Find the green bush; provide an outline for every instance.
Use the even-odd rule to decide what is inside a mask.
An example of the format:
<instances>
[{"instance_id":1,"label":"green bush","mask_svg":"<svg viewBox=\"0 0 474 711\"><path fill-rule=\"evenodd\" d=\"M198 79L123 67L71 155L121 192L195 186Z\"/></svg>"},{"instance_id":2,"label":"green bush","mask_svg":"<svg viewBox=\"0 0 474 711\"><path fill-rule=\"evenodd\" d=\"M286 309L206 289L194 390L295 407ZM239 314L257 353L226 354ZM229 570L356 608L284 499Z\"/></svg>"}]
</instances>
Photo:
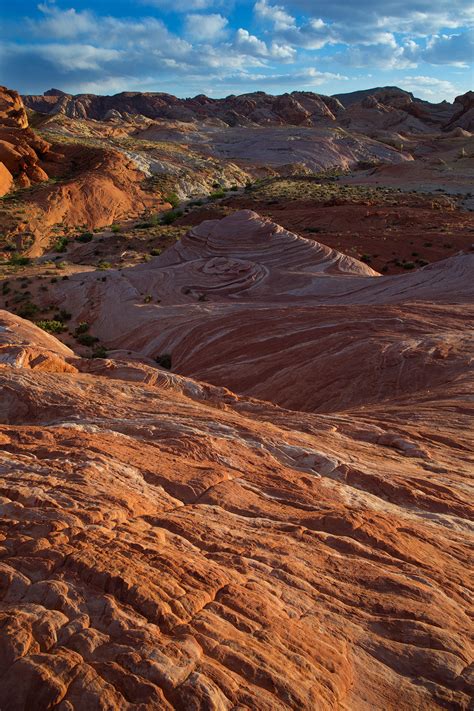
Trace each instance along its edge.
<instances>
[{"instance_id":1,"label":"green bush","mask_svg":"<svg viewBox=\"0 0 474 711\"><path fill-rule=\"evenodd\" d=\"M66 309L61 309L56 315L55 313L54 319L63 322L70 320L72 318L72 314L65 310Z\"/></svg>"},{"instance_id":2,"label":"green bush","mask_svg":"<svg viewBox=\"0 0 474 711\"><path fill-rule=\"evenodd\" d=\"M77 336L77 341L82 345L86 346L91 347L97 343L99 339L96 337L90 334L86 333L82 333Z\"/></svg>"},{"instance_id":3,"label":"green bush","mask_svg":"<svg viewBox=\"0 0 474 711\"><path fill-rule=\"evenodd\" d=\"M182 216L183 214L182 210L171 210L169 211L164 213L163 217L162 218L162 222L164 225L168 225L172 224L175 220Z\"/></svg>"},{"instance_id":4,"label":"green bush","mask_svg":"<svg viewBox=\"0 0 474 711\"><path fill-rule=\"evenodd\" d=\"M209 199L213 200L218 199L225 197L226 193L225 191L221 189L214 192L209 195Z\"/></svg>"},{"instance_id":5,"label":"green bush","mask_svg":"<svg viewBox=\"0 0 474 711\"><path fill-rule=\"evenodd\" d=\"M80 322L76 328L74 333L75 337L77 337L82 334L86 333L89 329L90 325L86 322Z\"/></svg>"},{"instance_id":6,"label":"green bush","mask_svg":"<svg viewBox=\"0 0 474 711\"><path fill-rule=\"evenodd\" d=\"M31 263L31 259L28 257L17 254L13 254L10 259L9 258L8 264L14 266L25 266Z\"/></svg>"},{"instance_id":7,"label":"green bush","mask_svg":"<svg viewBox=\"0 0 474 711\"><path fill-rule=\"evenodd\" d=\"M28 300L18 311L18 315L23 318L29 318L33 316L38 313L39 309L35 304Z\"/></svg>"},{"instance_id":8,"label":"green bush","mask_svg":"<svg viewBox=\"0 0 474 711\"><path fill-rule=\"evenodd\" d=\"M59 252L61 253L66 251L68 243L68 237L64 236L58 239L53 248L55 252Z\"/></svg>"},{"instance_id":9,"label":"green bush","mask_svg":"<svg viewBox=\"0 0 474 711\"><path fill-rule=\"evenodd\" d=\"M157 256L161 255L162 251L164 251L160 248L153 248L150 252L151 256Z\"/></svg>"},{"instance_id":10,"label":"green bush","mask_svg":"<svg viewBox=\"0 0 474 711\"><path fill-rule=\"evenodd\" d=\"M177 194L173 192L167 195L163 198L164 202L170 203L173 208L174 208L178 207L180 203L180 200Z\"/></svg>"},{"instance_id":11,"label":"green bush","mask_svg":"<svg viewBox=\"0 0 474 711\"><path fill-rule=\"evenodd\" d=\"M55 320L43 320L36 322L37 327L38 326L47 332L53 334L58 334L65 330L64 322Z\"/></svg>"},{"instance_id":12,"label":"green bush","mask_svg":"<svg viewBox=\"0 0 474 711\"><path fill-rule=\"evenodd\" d=\"M107 351L105 347L103 346L99 346L92 352L91 357L94 358L106 358L107 356Z\"/></svg>"},{"instance_id":13,"label":"green bush","mask_svg":"<svg viewBox=\"0 0 474 711\"><path fill-rule=\"evenodd\" d=\"M93 234L90 232L86 232L77 236L76 241L80 242L81 243L86 243L91 242L93 238Z\"/></svg>"}]
</instances>

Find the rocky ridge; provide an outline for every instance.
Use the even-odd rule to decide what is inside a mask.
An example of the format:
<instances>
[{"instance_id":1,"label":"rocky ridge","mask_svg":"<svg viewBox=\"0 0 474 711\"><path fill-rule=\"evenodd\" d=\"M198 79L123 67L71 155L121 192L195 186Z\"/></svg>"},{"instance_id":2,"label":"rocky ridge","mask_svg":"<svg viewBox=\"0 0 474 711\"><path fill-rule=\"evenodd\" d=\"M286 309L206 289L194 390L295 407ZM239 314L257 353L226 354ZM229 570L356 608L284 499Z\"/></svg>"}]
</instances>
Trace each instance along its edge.
<instances>
[{"instance_id":1,"label":"rocky ridge","mask_svg":"<svg viewBox=\"0 0 474 711\"><path fill-rule=\"evenodd\" d=\"M212 99L204 95L181 99L169 94L155 93L125 92L112 96L102 96L87 94L73 96L56 90L51 90L40 96L26 95L22 98L28 108L41 113L52 115L63 114L72 118L103 120L126 119L135 115L140 115L153 119L178 120L184 122L203 122L219 126L309 126L330 125L340 122L344 125L351 125L357 117L357 108L361 105L371 109L372 120L375 126L380 123L382 114L390 114L384 119L388 126L399 125L409 130L426 131L433 127L450 128L458 126L472 130L472 118L467 118L466 113L472 110L472 92L456 98L453 104L446 102L435 104L417 99L410 93L395 87L384 87L330 97L301 90L275 96L260 92L238 95L231 95L222 99Z\"/></svg>"}]
</instances>

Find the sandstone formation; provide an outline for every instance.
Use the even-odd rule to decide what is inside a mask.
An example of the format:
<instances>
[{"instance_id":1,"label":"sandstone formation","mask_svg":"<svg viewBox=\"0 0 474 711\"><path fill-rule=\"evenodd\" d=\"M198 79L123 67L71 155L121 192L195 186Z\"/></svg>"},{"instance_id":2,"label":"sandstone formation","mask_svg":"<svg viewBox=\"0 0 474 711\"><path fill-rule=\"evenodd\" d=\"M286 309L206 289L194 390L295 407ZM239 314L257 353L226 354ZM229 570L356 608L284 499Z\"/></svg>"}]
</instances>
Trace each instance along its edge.
<instances>
[{"instance_id":1,"label":"sandstone formation","mask_svg":"<svg viewBox=\"0 0 474 711\"><path fill-rule=\"evenodd\" d=\"M17 92L6 88L7 87L0 86L0 124L7 127L23 129L28 127L28 118L21 98Z\"/></svg>"},{"instance_id":2,"label":"sandstone formation","mask_svg":"<svg viewBox=\"0 0 474 711\"><path fill-rule=\"evenodd\" d=\"M28 118L21 99L17 92L10 90L5 87L0 87L0 196L6 194L12 187L15 181L19 187L28 187L33 183L40 182L48 179L48 176L40 164L41 159L47 154L50 148L50 144L35 134L28 127Z\"/></svg>"},{"instance_id":3,"label":"sandstone formation","mask_svg":"<svg viewBox=\"0 0 474 711\"><path fill-rule=\"evenodd\" d=\"M469 402L472 386L466 325L473 303L472 257L463 255L405 276L382 278L363 264L243 211L223 220L203 223L157 259L132 269L107 273L107 281L86 271L58 284L57 299L73 311L72 326L86 317L110 351L107 360L85 360L31 324L2 311L0 322L0 420L3 527L0 532L0 707L13 710L159 709L381 709L468 710L472 691L469 547L472 515ZM152 357L169 351L174 373L161 368ZM239 394L189 378L190 373L220 386L229 383Z\"/></svg>"},{"instance_id":4,"label":"sandstone formation","mask_svg":"<svg viewBox=\"0 0 474 711\"><path fill-rule=\"evenodd\" d=\"M369 266L318 243L293 234L245 209L219 221L202 222L162 255L136 267L108 271L105 283L95 272L76 274L54 286L45 299L73 312L75 322L89 321L92 333L112 352L116 349L151 359L170 353L173 371L292 409L311 411L333 411L353 405L374 403L446 382L468 366L471 339L463 326L474 295L473 279L474 254L460 255L412 272L382 279Z\"/></svg>"},{"instance_id":5,"label":"sandstone formation","mask_svg":"<svg viewBox=\"0 0 474 711\"><path fill-rule=\"evenodd\" d=\"M329 98L304 91L274 97L260 92L220 99L128 92L111 97L73 96L56 89L24 99L33 129L17 93L0 89L0 191L6 194L0 219L3 254L0 300L0 711L414 711L469 711L474 697L472 601L472 472L474 254L469 196L474 171L471 94L438 105L424 102L393 86ZM401 274L384 276L389 259L400 263ZM420 244L433 252L430 265L418 251Z\"/></svg>"},{"instance_id":6,"label":"sandstone formation","mask_svg":"<svg viewBox=\"0 0 474 711\"><path fill-rule=\"evenodd\" d=\"M19 249L33 256L41 255L51 244L51 228L85 226L91 229L110 224L115 220L140 215L145 209L165 206L160 194L152 195L145 189L144 182L147 176L128 155L108 147L94 146L71 142L53 144L47 141L37 132L28 127L28 121L22 101L16 92L0 87L0 197L17 188L27 188L37 183L48 183L37 187L33 193L28 194L21 212L21 218L3 230Z\"/></svg>"},{"instance_id":7,"label":"sandstone formation","mask_svg":"<svg viewBox=\"0 0 474 711\"><path fill-rule=\"evenodd\" d=\"M177 120L184 122L195 122L226 126L309 126L332 125L338 122L345 126L356 125L360 120L356 110L362 106L371 110L366 117L375 127L384 122L387 126L399 125L408 131L420 132L458 124L456 118L463 110L470 93L456 98L454 103L445 102L435 104L417 99L411 93L395 87L377 88L345 94L339 94L332 97L301 91L275 96L260 92L229 96L223 99L212 99L204 95L183 99L164 93L123 92L113 96L101 96L86 94L73 96L57 90L50 90L39 96L28 95L23 97L26 106L40 113L52 115L62 114L77 119L115 120L140 115L153 119ZM464 118L462 128L470 126L469 120Z\"/></svg>"},{"instance_id":8,"label":"sandstone formation","mask_svg":"<svg viewBox=\"0 0 474 711\"><path fill-rule=\"evenodd\" d=\"M41 113L52 114L62 113L73 118L91 118L101 120L139 114L154 119L160 118L183 121L210 120L227 126L268 125L313 125L322 121L334 122L335 118L343 108L337 99L308 92L294 92L275 97L261 92L250 93L238 96L232 95L222 99L211 99L203 95L199 95L191 99L179 99L169 94L155 93L124 92L113 96L98 96L89 94L73 96L52 90L41 96L23 96L25 106Z\"/></svg>"}]
</instances>

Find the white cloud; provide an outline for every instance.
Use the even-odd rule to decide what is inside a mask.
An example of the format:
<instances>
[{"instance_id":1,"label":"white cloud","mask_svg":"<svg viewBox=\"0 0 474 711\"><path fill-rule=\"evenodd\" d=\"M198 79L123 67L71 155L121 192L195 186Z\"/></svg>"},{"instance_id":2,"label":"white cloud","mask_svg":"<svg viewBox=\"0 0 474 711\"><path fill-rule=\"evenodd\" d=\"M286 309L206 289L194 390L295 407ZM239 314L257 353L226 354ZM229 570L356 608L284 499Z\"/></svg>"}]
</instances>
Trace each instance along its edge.
<instances>
[{"instance_id":1,"label":"white cloud","mask_svg":"<svg viewBox=\"0 0 474 711\"><path fill-rule=\"evenodd\" d=\"M186 16L185 23L185 31L187 35L199 41L210 41L222 38L226 33L226 29L228 24L228 20L220 14L197 14L191 13Z\"/></svg>"},{"instance_id":2,"label":"white cloud","mask_svg":"<svg viewBox=\"0 0 474 711\"><path fill-rule=\"evenodd\" d=\"M439 102L446 99L452 101L459 92L459 89L455 87L451 81L423 75L417 76L405 76L403 79L403 87L411 91L417 96L424 99L432 101Z\"/></svg>"},{"instance_id":3,"label":"white cloud","mask_svg":"<svg viewBox=\"0 0 474 711\"><path fill-rule=\"evenodd\" d=\"M474 31L467 31L460 34L444 34L435 36L431 38L423 55L424 60L433 64L449 64L461 67L468 67L474 58Z\"/></svg>"},{"instance_id":4,"label":"white cloud","mask_svg":"<svg viewBox=\"0 0 474 711\"><path fill-rule=\"evenodd\" d=\"M282 6L276 5L269 5L266 0L258 0L254 7L254 11L257 17L265 21L269 21L276 30L284 30L294 26L295 24L295 18L290 15Z\"/></svg>"},{"instance_id":5,"label":"white cloud","mask_svg":"<svg viewBox=\"0 0 474 711\"><path fill-rule=\"evenodd\" d=\"M50 5L45 3L40 3L38 8L44 17L39 21L28 21L29 29L40 32L43 36L52 37L55 39L69 39L94 31L94 16L88 11L77 11L73 8L62 10L54 5Z\"/></svg>"},{"instance_id":6,"label":"white cloud","mask_svg":"<svg viewBox=\"0 0 474 711\"><path fill-rule=\"evenodd\" d=\"M211 9L222 5L223 3L216 0L142 0L142 4L147 6L154 7L170 12L180 12L185 13L195 11L199 11Z\"/></svg>"},{"instance_id":7,"label":"white cloud","mask_svg":"<svg viewBox=\"0 0 474 711\"><path fill-rule=\"evenodd\" d=\"M472 10L466 0L389 0L378 0L331 0L226 0L138 0L137 4L158 8L149 12L156 16L127 18L100 15L100 2L87 9L60 7L50 0L42 0L35 17L20 23L5 22L3 37L13 36L13 41L3 40L6 49L0 62L1 80L28 92L53 85L69 90L95 86L102 92L110 87L168 89L173 93L182 93L193 85L199 94L207 86L225 87L241 75L251 88L257 83L265 89L265 76L269 85L284 86L289 90L338 81L349 72L354 76L356 67L370 68L376 82L400 83L399 74L389 78L386 73L416 69L418 77L438 72L446 80L437 66L452 65L464 76L456 90L463 93L469 79L465 70L474 50L472 35L464 24ZM232 26L232 13L227 20L225 10L232 9L234 2L253 5L252 27ZM451 90L447 85L419 84L427 96ZM175 14L175 25L181 29L173 32L167 27L168 13L158 20L159 10ZM329 70L325 72L307 68L310 63ZM294 64L292 73L284 71L283 65Z\"/></svg>"},{"instance_id":8,"label":"white cloud","mask_svg":"<svg viewBox=\"0 0 474 711\"><path fill-rule=\"evenodd\" d=\"M26 50L35 51L39 57L56 64L60 67L69 71L84 70L97 70L101 68L103 64L113 62L121 59L123 53L116 49L99 48L88 44L70 44L66 45L50 43L51 44L31 45L24 45L22 49Z\"/></svg>"}]
</instances>

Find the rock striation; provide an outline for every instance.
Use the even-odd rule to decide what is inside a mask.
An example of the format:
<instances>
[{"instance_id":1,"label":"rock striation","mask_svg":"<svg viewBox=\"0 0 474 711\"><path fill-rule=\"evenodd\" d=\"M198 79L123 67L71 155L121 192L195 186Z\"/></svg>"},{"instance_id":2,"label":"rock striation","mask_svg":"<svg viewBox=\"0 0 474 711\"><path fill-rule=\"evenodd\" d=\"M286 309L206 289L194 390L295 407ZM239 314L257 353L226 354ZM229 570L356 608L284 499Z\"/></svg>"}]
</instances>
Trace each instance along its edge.
<instances>
[{"instance_id":1,"label":"rock striation","mask_svg":"<svg viewBox=\"0 0 474 711\"><path fill-rule=\"evenodd\" d=\"M163 119L185 121L212 121L218 125L237 126L262 125L295 125L310 126L322 121L333 122L343 107L337 99L308 92L294 92L277 96L267 95L263 91L236 96L232 94L224 99L212 99L202 95L187 99L180 99L169 94L157 93L124 92L113 96L100 96L88 94L73 96L54 90L39 96L23 96L24 102L27 107L39 112L53 115L61 113L73 118L88 118L103 120L137 114L154 119Z\"/></svg>"},{"instance_id":2,"label":"rock striation","mask_svg":"<svg viewBox=\"0 0 474 711\"><path fill-rule=\"evenodd\" d=\"M303 127L339 125L362 129L367 122L375 129L399 127L417 133L458 125L464 128L471 125L466 118L459 124L456 118L463 108L469 94L456 98L454 103L445 102L435 104L415 98L411 93L395 87L379 87L368 90L336 95L331 97L303 91L296 91L275 96L260 92L229 96L222 99L213 99L203 95L182 99L163 93L123 92L113 96L101 96L89 94L71 95L53 89L42 95L27 95L23 97L26 106L38 112L50 115L63 115L78 119L113 120L128 119L132 116L140 115L155 120L159 119L189 123L194 122L225 127L250 126L299 126ZM367 111L363 121L360 112L364 107Z\"/></svg>"},{"instance_id":3,"label":"rock striation","mask_svg":"<svg viewBox=\"0 0 474 711\"><path fill-rule=\"evenodd\" d=\"M111 352L117 349L152 359L170 353L174 372L299 411L333 412L354 405L370 405L446 383L468 368L472 338L464 326L472 307L474 254L462 254L412 272L383 278L365 264L311 240L296 235L246 209L220 220L206 221L191 229L185 237L152 261L117 271L109 269L105 284L94 272L80 273L54 285L46 297L72 312L77 323L87 319L93 332Z\"/></svg>"},{"instance_id":4,"label":"rock striation","mask_svg":"<svg viewBox=\"0 0 474 711\"><path fill-rule=\"evenodd\" d=\"M468 368L466 323L473 298L466 255L404 277L381 279L366 266L244 212L220 222L206 222L153 262L118 273L109 272L105 283L92 273L60 282L62 304L76 304L75 319L87 308L93 331L123 346L101 361L84 359L30 323L3 311L0 315L0 507L0 707L13 710L170 709L393 709L468 710L472 691L472 623L470 616L472 517L470 438L472 375ZM184 373L192 371L237 384L238 391L263 392L266 402L195 380ZM172 347L175 374L167 372L147 357L157 346ZM138 304L139 288L156 289L162 304ZM194 286L207 291L204 304L185 292ZM278 406L293 393L292 410Z\"/></svg>"},{"instance_id":5,"label":"rock striation","mask_svg":"<svg viewBox=\"0 0 474 711\"><path fill-rule=\"evenodd\" d=\"M33 183L44 181L48 179L48 175L40 165L40 161L47 155L51 145L32 131L28 126L28 118L22 101L17 92L10 90L5 87L0 87L0 196L6 194L13 186L15 182L20 187L28 187Z\"/></svg>"}]
</instances>

